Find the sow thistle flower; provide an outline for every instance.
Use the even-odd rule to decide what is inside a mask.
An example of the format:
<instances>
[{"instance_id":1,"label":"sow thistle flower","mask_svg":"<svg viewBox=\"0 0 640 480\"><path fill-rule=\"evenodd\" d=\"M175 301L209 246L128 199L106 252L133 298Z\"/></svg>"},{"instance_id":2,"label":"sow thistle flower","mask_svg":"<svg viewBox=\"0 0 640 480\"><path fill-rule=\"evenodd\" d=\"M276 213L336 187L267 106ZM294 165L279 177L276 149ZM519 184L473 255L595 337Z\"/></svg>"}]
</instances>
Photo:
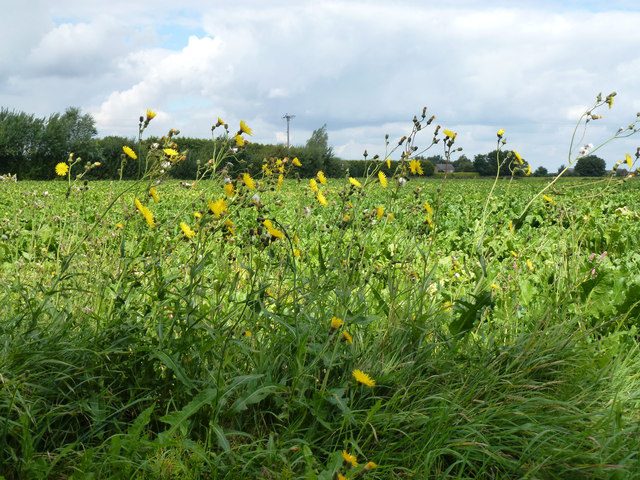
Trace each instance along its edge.
<instances>
[{"instance_id":1,"label":"sow thistle flower","mask_svg":"<svg viewBox=\"0 0 640 480\"><path fill-rule=\"evenodd\" d=\"M357 458L356 456L349 453L345 450L343 450L342 453L342 457L344 461L345 462L351 467L357 467L358 465Z\"/></svg>"},{"instance_id":2,"label":"sow thistle flower","mask_svg":"<svg viewBox=\"0 0 640 480\"><path fill-rule=\"evenodd\" d=\"M524 163L523 157L522 157L518 151L514 150L512 151L515 157L517 165L523 165Z\"/></svg>"},{"instance_id":3,"label":"sow thistle flower","mask_svg":"<svg viewBox=\"0 0 640 480\"><path fill-rule=\"evenodd\" d=\"M625 154L625 161L628 167L631 168L632 168L633 164L633 160L630 154Z\"/></svg>"},{"instance_id":4,"label":"sow thistle flower","mask_svg":"<svg viewBox=\"0 0 640 480\"><path fill-rule=\"evenodd\" d=\"M68 164L64 162L61 162L56 165L55 170L56 174L59 176L65 176L69 172L69 168Z\"/></svg>"},{"instance_id":5,"label":"sow thistle flower","mask_svg":"<svg viewBox=\"0 0 640 480\"><path fill-rule=\"evenodd\" d=\"M378 170L378 175L379 181L381 185L383 188L387 188L388 184L388 181L386 176L384 172L380 170L379 172Z\"/></svg>"},{"instance_id":6,"label":"sow thistle flower","mask_svg":"<svg viewBox=\"0 0 640 480\"><path fill-rule=\"evenodd\" d=\"M366 386L371 387L375 387L376 383L374 379L364 372L358 369L356 369L352 371L352 375L355 380L359 383Z\"/></svg>"},{"instance_id":7,"label":"sow thistle flower","mask_svg":"<svg viewBox=\"0 0 640 480\"><path fill-rule=\"evenodd\" d=\"M384 215L384 211L385 212L384 206L378 206L376 209L376 216L377 220L381 220Z\"/></svg>"},{"instance_id":8,"label":"sow thistle flower","mask_svg":"<svg viewBox=\"0 0 640 480\"><path fill-rule=\"evenodd\" d=\"M208 203L208 206L211 212L218 218L227 211L227 205L224 199L222 198L212 202L211 199Z\"/></svg>"},{"instance_id":9,"label":"sow thistle flower","mask_svg":"<svg viewBox=\"0 0 640 480\"><path fill-rule=\"evenodd\" d=\"M190 228L188 224L184 222L180 222L180 227L183 233L186 238L191 239L196 236L196 232Z\"/></svg>"},{"instance_id":10,"label":"sow thistle flower","mask_svg":"<svg viewBox=\"0 0 640 480\"><path fill-rule=\"evenodd\" d=\"M353 342L353 338L351 334L345 330L345 331L342 332L342 339L348 344L352 344Z\"/></svg>"},{"instance_id":11,"label":"sow thistle flower","mask_svg":"<svg viewBox=\"0 0 640 480\"><path fill-rule=\"evenodd\" d=\"M311 189L314 193L318 193L319 191L319 189L316 181L313 178L309 180L309 185Z\"/></svg>"},{"instance_id":12,"label":"sow thistle flower","mask_svg":"<svg viewBox=\"0 0 640 480\"><path fill-rule=\"evenodd\" d=\"M415 175L422 175L424 174L420 161L415 159L411 159L409 163L410 172Z\"/></svg>"},{"instance_id":13,"label":"sow thistle flower","mask_svg":"<svg viewBox=\"0 0 640 480\"><path fill-rule=\"evenodd\" d=\"M249 173L243 173L242 176L242 180L246 187L250 190L255 190L256 186L254 180Z\"/></svg>"},{"instance_id":14,"label":"sow thistle flower","mask_svg":"<svg viewBox=\"0 0 640 480\"><path fill-rule=\"evenodd\" d=\"M502 138L504 136L505 132L505 130L501 128L497 132L497 136L498 138Z\"/></svg>"},{"instance_id":15,"label":"sow thistle flower","mask_svg":"<svg viewBox=\"0 0 640 480\"><path fill-rule=\"evenodd\" d=\"M146 112L146 120L147 124L149 122L157 116L155 115L157 115L155 111L151 109L147 109Z\"/></svg>"},{"instance_id":16,"label":"sow thistle flower","mask_svg":"<svg viewBox=\"0 0 640 480\"><path fill-rule=\"evenodd\" d=\"M323 207L328 205L328 202L326 198L322 192L320 191L318 191L316 196L317 200L322 207L323 205Z\"/></svg>"},{"instance_id":17,"label":"sow thistle flower","mask_svg":"<svg viewBox=\"0 0 640 480\"><path fill-rule=\"evenodd\" d=\"M145 206L135 197L134 203L137 209L141 213L150 229L155 227L155 222L153 214L149 208Z\"/></svg>"},{"instance_id":18,"label":"sow thistle flower","mask_svg":"<svg viewBox=\"0 0 640 480\"><path fill-rule=\"evenodd\" d=\"M392 169L391 168L391 160L390 158L386 158L385 162L388 170Z\"/></svg>"},{"instance_id":19,"label":"sow thistle flower","mask_svg":"<svg viewBox=\"0 0 640 480\"><path fill-rule=\"evenodd\" d=\"M327 181L326 177L323 171L321 170L317 172L317 176L316 174L318 180L321 184L326 185Z\"/></svg>"},{"instance_id":20,"label":"sow thistle flower","mask_svg":"<svg viewBox=\"0 0 640 480\"><path fill-rule=\"evenodd\" d=\"M229 183L225 183L225 184L223 188L224 192L227 197L233 197L235 193L235 190L233 185L230 181Z\"/></svg>"},{"instance_id":21,"label":"sow thistle flower","mask_svg":"<svg viewBox=\"0 0 640 480\"><path fill-rule=\"evenodd\" d=\"M292 164L297 167L302 167L302 163L300 161L297 157L294 157L292 161Z\"/></svg>"},{"instance_id":22,"label":"sow thistle flower","mask_svg":"<svg viewBox=\"0 0 640 480\"><path fill-rule=\"evenodd\" d=\"M243 147L245 144L246 143L244 138L241 135L237 134L235 136L235 142L237 147Z\"/></svg>"},{"instance_id":23,"label":"sow thistle flower","mask_svg":"<svg viewBox=\"0 0 640 480\"><path fill-rule=\"evenodd\" d=\"M122 149L125 154L130 158L134 160L137 160L137 155L133 149L128 146L123 146Z\"/></svg>"},{"instance_id":24,"label":"sow thistle flower","mask_svg":"<svg viewBox=\"0 0 640 480\"><path fill-rule=\"evenodd\" d=\"M274 226L271 220L267 219L263 220L263 224L266 228L269 235L278 239L284 239L285 235L282 231L274 227Z\"/></svg>"},{"instance_id":25,"label":"sow thistle flower","mask_svg":"<svg viewBox=\"0 0 640 480\"><path fill-rule=\"evenodd\" d=\"M330 321L330 323L331 329L336 330L340 328L344 323L345 322L341 319L335 316L333 316Z\"/></svg>"},{"instance_id":26,"label":"sow thistle flower","mask_svg":"<svg viewBox=\"0 0 640 480\"><path fill-rule=\"evenodd\" d=\"M358 188L362 188L362 184L356 179L352 177L349 177L349 181L351 185Z\"/></svg>"},{"instance_id":27,"label":"sow thistle flower","mask_svg":"<svg viewBox=\"0 0 640 480\"><path fill-rule=\"evenodd\" d=\"M457 133L449 129L443 129L443 133L445 137L451 140L455 140Z\"/></svg>"},{"instance_id":28,"label":"sow thistle flower","mask_svg":"<svg viewBox=\"0 0 640 480\"><path fill-rule=\"evenodd\" d=\"M172 157L178 156L180 154L174 149L170 148L166 148L162 150L167 156Z\"/></svg>"},{"instance_id":29,"label":"sow thistle flower","mask_svg":"<svg viewBox=\"0 0 640 480\"><path fill-rule=\"evenodd\" d=\"M277 181L277 186L278 190L282 187L284 180L284 175L279 173Z\"/></svg>"},{"instance_id":30,"label":"sow thistle flower","mask_svg":"<svg viewBox=\"0 0 640 480\"><path fill-rule=\"evenodd\" d=\"M151 196L155 203L158 203L159 201L159 196L156 188L155 187L151 187L149 190L149 195Z\"/></svg>"},{"instance_id":31,"label":"sow thistle flower","mask_svg":"<svg viewBox=\"0 0 640 480\"><path fill-rule=\"evenodd\" d=\"M556 203L554 199L551 196L544 194L542 198L543 198L543 201L548 203L552 205L555 205Z\"/></svg>"},{"instance_id":32,"label":"sow thistle flower","mask_svg":"<svg viewBox=\"0 0 640 480\"><path fill-rule=\"evenodd\" d=\"M240 123L240 128L238 132L238 134L244 133L248 135L252 135L253 133L252 129L248 126L244 120L241 120Z\"/></svg>"}]
</instances>

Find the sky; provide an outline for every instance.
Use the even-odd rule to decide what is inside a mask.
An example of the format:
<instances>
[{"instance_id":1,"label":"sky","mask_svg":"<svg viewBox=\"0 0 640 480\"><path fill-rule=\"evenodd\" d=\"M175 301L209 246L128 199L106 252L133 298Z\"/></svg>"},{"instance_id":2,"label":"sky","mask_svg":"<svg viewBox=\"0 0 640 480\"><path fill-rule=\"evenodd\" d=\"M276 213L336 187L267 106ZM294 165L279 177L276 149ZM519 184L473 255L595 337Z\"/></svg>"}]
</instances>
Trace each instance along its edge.
<instances>
[{"instance_id":1,"label":"sky","mask_svg":"<svg viewBox=\"0 0 640 480\"><path fill-rule=\"evenodd\" d=\"M412 119L425 105L441 126L458 132L457 142L468 157L495 149L497 129L506 129L507 147L518 150L534 167L543 166L553 171L567 162L572 131L580 114L591 105L598 93L617 92L613 109L602 110L603 119L591 122L581 143L599 144L635 120L640 107L640 1L402 1L316 0L178 1L0 0L4 19L0 35L0 106L44 117L72 106L94 115L99 135L136 136L138 117L149 107L158 113L146 133L158 136L175 127L185 136L208 137L218 115L234 128L242 118L253 128L255 143L282 143L286 141L285 113L296 115L291 122L291 144L303 145L314 130L325 124L335 153L345 159L361 159L363 150L383 156L385 133L393 140L411 131ZM640 146L640 135L610 143L598 153L611 165ZM418 135L417 144L426 147L432 139L428 130ZM439 144L427 153L442 153Z\"/></svg>"}]
</instances>

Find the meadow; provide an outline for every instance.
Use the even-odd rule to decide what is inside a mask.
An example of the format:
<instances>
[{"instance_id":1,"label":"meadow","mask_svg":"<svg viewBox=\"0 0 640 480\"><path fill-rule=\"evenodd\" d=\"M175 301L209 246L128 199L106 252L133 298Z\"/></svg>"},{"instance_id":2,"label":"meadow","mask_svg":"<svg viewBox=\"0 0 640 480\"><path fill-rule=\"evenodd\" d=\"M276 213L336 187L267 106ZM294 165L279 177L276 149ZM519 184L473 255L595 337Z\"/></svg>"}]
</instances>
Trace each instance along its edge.
<instances>
[{"instance_id":1,"label":"meadow","mask_svg":"<svg viewBox=\"0 0 640 480\"><path fill-rule=\"evenodd\" d=\"M566 180L561 175L592 146L570 158L583 126L600 117L593 109L612 104L615 93L602 97L580 119L571 142L569 165L554 178L530 179L531 167L515 149L501 154L505 131L497 131L495 179L424 178L418 154L439 145L447 162L459 151L456 132L435 125L432 142L420 152L415 138L435 117L414 117L412 131L373 159L363 177L328 178L321 169L305 179L299 158L265 158L258 175L249 173L238 156L252 131L243 121L234 135L221 118L212 128L222 130L208 160L190 181L171 180L168 174L188 157L173 129L142 156L140 139L156 112L140 117L138 145L123 145L118 180L89 182L87 173L105 166L70 155L55 166L55 182L3 181L0 190L0 440L0 478L297 479L322 480L412 478L640 479L640 360L638 322L640 316L639 183L634 172L594 179ZM640 157L640 149L616 162L633 170ZM636 133L640 114L634 123L605 142ZM123 180L123 172L133 164L138 180ZM400 160L392 163L389 155L400 150Z\"/></svg>"},{"instance_id":2,"label":"meadow","mask_svg":"<svg viewBox=\"0 0 640 480\"><path fill-rule=\"evenodd\" d=\"M268 170L284 168L275 158L262 179L217 177L186 185L178 181L32 182L5 183L0 190L0 474L7 478L259 478L267 479L404 478L637 478L640 474L640 357L637 326L640 313L639 182L613 179L560 181L538 196L549 180L424 180L417 175L405 182L374 175L366 179L277 180Z\"/></svg>"}]
</instances>

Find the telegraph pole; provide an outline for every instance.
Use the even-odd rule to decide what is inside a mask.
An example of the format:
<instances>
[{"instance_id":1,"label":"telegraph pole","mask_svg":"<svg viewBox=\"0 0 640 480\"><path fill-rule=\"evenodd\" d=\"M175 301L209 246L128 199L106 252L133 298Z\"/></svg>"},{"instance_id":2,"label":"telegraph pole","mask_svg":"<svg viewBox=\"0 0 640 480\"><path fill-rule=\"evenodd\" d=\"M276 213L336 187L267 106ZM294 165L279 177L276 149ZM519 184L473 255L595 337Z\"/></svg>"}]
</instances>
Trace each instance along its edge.
<instances>
[{"instance_id":1,"label":"telegraph pole","mask_svg":"<svg viewBox=\"0 0 640 480\"><path fill-rule=\"evenodd\" d=\"M287 148L289 148L290 144L290 120L296 117L294 115L286 113L282 118L286 119L287 125Z\"/></svg>"}]
</instances>

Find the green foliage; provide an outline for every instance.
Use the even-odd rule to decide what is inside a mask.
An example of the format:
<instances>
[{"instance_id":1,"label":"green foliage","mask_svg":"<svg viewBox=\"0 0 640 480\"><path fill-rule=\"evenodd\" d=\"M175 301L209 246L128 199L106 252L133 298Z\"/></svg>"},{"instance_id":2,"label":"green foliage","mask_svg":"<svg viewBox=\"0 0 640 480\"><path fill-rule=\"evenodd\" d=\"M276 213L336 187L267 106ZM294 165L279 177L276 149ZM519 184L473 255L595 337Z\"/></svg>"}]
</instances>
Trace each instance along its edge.
<instances>
[{"instance_id":1,"label":"green foliage","mask_svg":"<svg viewBox=\"0 0 640 480\"><path fill-rule=\"evenodd\" d=\"M588 155L579 158L576 163L574 168L576 173L581 176L596 177L600 177L605 175L606 171L606 162L601 158L595 155Z\"/></svg>"}]
</instances>

